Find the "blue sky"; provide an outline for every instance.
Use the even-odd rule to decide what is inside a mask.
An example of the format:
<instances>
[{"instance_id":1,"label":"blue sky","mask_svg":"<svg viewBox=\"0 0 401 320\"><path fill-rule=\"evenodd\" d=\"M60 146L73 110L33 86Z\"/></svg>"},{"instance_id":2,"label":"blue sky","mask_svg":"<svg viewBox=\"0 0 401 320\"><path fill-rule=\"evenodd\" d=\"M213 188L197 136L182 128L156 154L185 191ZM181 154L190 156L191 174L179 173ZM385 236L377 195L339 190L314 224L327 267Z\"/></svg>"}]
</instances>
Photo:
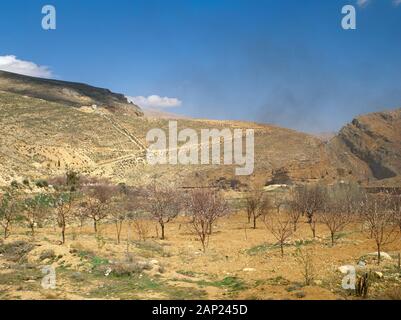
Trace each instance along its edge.
<instances>
[{"instance_id":1,"label":"blue sky","mask_svg":"<svg viewBox=\"0 0 401 320\"><path fill-rule=\"evenodd\" d=\"M20 60L34 63L38 66L48 66L53 77L64 80L83 82L102 87L131 96L144 96L157 95L176 99L165 100L165 106L181 105L167 111L198 117L220 119L239 119L270 123L310 132L337 130L356 115L372 111L401 107L401 5L396 5L394 0L197 0L115 0L111 1L77 0L28 0L3 0L0 12L0 57L13 55ZM57 10L57 31L44 31L41 27L41 9L44 4L53 4ZM344 31L341 27L341 7L346 4L353 4L357 9L357 30Z\"/></svg>"}]
</instances>

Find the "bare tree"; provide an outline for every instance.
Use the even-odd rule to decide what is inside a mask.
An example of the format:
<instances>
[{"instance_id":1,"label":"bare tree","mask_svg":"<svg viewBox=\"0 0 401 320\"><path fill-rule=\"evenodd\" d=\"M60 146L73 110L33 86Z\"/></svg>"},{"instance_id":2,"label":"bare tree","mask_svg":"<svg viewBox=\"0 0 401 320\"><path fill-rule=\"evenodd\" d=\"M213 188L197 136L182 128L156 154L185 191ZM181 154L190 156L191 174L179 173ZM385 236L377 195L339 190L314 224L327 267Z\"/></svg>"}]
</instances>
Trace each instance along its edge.
<instances>
[{"instance_id":1,"label":"bare tree","mask_svg":"<svg viewBox=\"0 0 401 320\"><path fill-rule=\"evenodd\" d=\"M139 208L139 203L137 195L129 190L126 186L119 186L118 194L114 202L110 211L111 213L111 217L116 229L117 244L120 244L121 240L121 235L124 222L133 217L135 213Z\"/></svg>"},{"instance_id":2,"label":"bare tree","mask_svg":"<svg viewBox=\"0 0 401 320\"><path fill-rule=\"evenodd\" d=\"M312 249L304 249L298 248L296 254L296 260L301 267L301 272L304 279L305 285L309 286L312 282L315 276L316 271L314 261L314 253Z\"/></svg>"},{"instance_id":3,"label":"bare tree","mask_svg":"<svg viewBox=\"0 0 401 320\"><path fill-rule=\"evenodd\" d=\"M375 241L378 254L378 265L381 261L381 251L384 246L396 240L398 227L394 220L394 215L390 205L390 196L387 194L381 194L379 195L367 195L363 204L361 211L367 231L367 236Z\"/></svg>"},{"instance_id":4,"label":"bare tree","mask_svg":"<svg viewBox=\"0 0 401 320\"><path fill-rule=\"evenodd\" d=\"M286 241L291 237L294 231L292 222L290 217L287 213L283 212L272 212L266 217L265 224L268 230L269 230L279 243L282 257L284 257L284 245Z\"/></svg>"},{"instance_id":5,"label":"bare tree","mask_svg":"<svg viewBox=\"0 0 401 320\"><path fill-rule=\"evenodd\" d=\"M188 196L186 203L187 214L191 217L191 224L193 232L197 235L202 245L204 253L205 252L209 242L209 238L211 233L210 230L217 219L222 217L228 213L228 204L219 192L208 190L193 190Z\"/></svg>"},{"instance_id":6,"label":"bare tree","mask_svg":"<svg viewBox=\"0 0 401 320\"><path fill-rule=\"evenodd\" d=\"M318 213L320 222L324 223L330 231L332 247L335 243L335 237L339 232L343 231L346 226L352 222L359 212L362 204L364 195L362 190L357 186L350 184L340 183L342 184L335 185L330 188L330 191L326 197L321 211Z\"/></svg>"},{"instance_id":7,"label":"bare tree","mask_svg":"<svg viewBox=\"0 0 401 320\"><path fill-rule=\"evenodd\" d=\"M50 195L44 194L39 194L31 198L25 199L24 204L24 216L29 228L31 229L31 233L32 237L35 237L35 229L38 224L43 220L47 213L53 205L54 200Z\"/></svg>"},{"instance_id":8,"label":"bare tree","mask_svg":"<svg viewBox=\"0 0 401 320\"><path fill-rule=\"evenodd\" d=\"M129 218L133 225L135 233L137 234L139 240L144 241L148 238L149 230L150 229L149 224L149 216L143 213L138 212L134 212L136 213L131 214Z\"/></svg>"},{"instance_id":9,"label":"bare tree","mask_svg":"<svg viewBox=\"0 0 401 320\"><path fill-rule=\"evenodd\" d=\"M248 221L253 220L253 228L256 229L256 221L261 217L265 218L270 208L270 203L269 199L262 190L251 190L245 199L248 218Z\"/></svg>"},{"instance_id":10,"label":"bare tree","mask_svg":"<svg viewBox=\"0 0 401 320\"><path fill-rule=\"evenodd\" d=\"M58 226L61 228L62 244L65 244L65 237L66 227L68 222L71 218L73 214L73 208L75 197L74 192L60 192L55 195L54 204Z\"/></svg>"},{"instance_id":11,"label":"bare tree","mask_svg":"<svg viewBox=\"0 0 401 320\"><path fill-rule=\"evenodd\" d=\"M307 217L308 223L312 231L314 239L316 236L317 212L323 209L323 204L325 203L327 194L326 190L322 185L317 185L305 186L307 185L298 187L294 190L293 197L293 207Z\"/></svg>"},{"instance_id":12,"label":"bare tree","mask_svg":"<svg viewBox=\"0 0 401 320\"><path fill-rule=\"evenodd\" d=\"M88 217L87 214L85 204L85 202L81 202L74 211L74 217L78 220L80 228L82 228L84 224Z\"/></svg>"},{"instance_id":13,"label":"bare tree","mask_svg":"<svg viewBox=\"0 0 401 320\"><path fill-rule=\"evenodd\" d=\"M16 219L18 214L18 200L16 195L12 193L6 193L0 196L0 223L3 228L4 232L4 238L6 239L9 237L10 233L10 228L12 224Z\"/></svg>"},{"instance_id":14,"label":"bare tree","mask_svg":"<svg viewBox=\"0 0 401 320\"><path fill-rule=\"evenodd\" d=\"M324 204L323 210L320 211L318 215L318 220L327 226L330 232L331 240L331 245L334 246L335 242L335 236L345 228L351 221L351 217L349 213L344 210L343 206L339 203L332 202Z\"/></svg>"},{"instance_id":15,"label":"bare tree","mask_svg":"<svg viewBox=\"0 0 401 320\"><path fill-rule=\"evenodd\" d=\"M150 213L154 220L160 225L161 229L161 239L164 240L165 238L165 225L175 219L181 210L183 203L182 199L179 192L175 188L171 186L163 186L157 185L153 182L145 191L145 196L147 201L144 201L143 205L145 210Z\"/></svg>"},{"instance_id":16,"label":"bare tree","mask_svg":"<svg viewBox=\"0 0 401 320\"><path fill-rule=\"evenodd\" d=\"M92 219L95 234L98 234L98 226L99 222L105 219L108 215L112 200L115 195L117 190L113 185L106 183L98 183L100 184L90 185L85 187L84 191L86 195L84 202L81 204L85 211L88 218Z\"/></svg>"}]
</instances>

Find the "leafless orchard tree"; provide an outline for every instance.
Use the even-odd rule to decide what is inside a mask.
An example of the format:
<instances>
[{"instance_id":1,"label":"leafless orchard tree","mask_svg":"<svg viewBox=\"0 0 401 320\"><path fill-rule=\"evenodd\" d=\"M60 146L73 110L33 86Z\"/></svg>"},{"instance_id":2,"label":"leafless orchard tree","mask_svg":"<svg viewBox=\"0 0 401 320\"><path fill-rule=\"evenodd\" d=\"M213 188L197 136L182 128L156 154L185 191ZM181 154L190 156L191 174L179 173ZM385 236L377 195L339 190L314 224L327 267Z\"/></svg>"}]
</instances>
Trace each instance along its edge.
<instances>
[{"instance_id":1,"label":"leafless orchard tree","mask_svg":"<svg viewBox=\"0 0 401 320\"><path fill-rule=\"evenodd\" d=\"M266 195L263 190L251 190L245 199L246 206L248 218L248 223L252 218L253 224L253 228L256 229L256 224L257 220L261 217L264 219L268 212L270 208L270 203L269 199Z\"/></svg>"},{"instance_id":2,"label":"leafless orchard tree","mask_svg":"<svg viewBox=\"0 0 401 320\"><path fill-rule=\"evenodd\" d=\"M290 193L289 208L289 209L288 213L293 225L293 229L295 233L296 232L300 218L301 218L302 214L304 214L303 201L300 197L303 194L296 189L292 189Z\"/></svg>"},{"instance_id":3,"label":"leafless orchard tree","mask_svg":"<svg viewBox=\"0 0 401 320\"><path fill-rule=\"evenodd\" d=\"M272 234L280 244L281 254L284 258L284 247L285 241L289 239L292 235L294 231L292 221L290 216L285 212L272 212L267 216L265 220L265 224L267 228Z\"/></svg>"},{"instance_id":4,"label":"leafless orchard tree","mask_svg":"<svg viewBox=\"0 0 401 320\"><path fill-rule=\"evenodd\" d=\"M115 186L105 182L97 184L88 186L84 188L84 192L86 195L84 202L83 201L81 205L84 209L88 218L92 219L94 228L95 234L98 234L98 224L108 216L110 208L113 198L116 194L117 191Z\"/></svg>"},{"instance_id":5,"label":"leafless orchard tree","mask_svg":"<svg viewBox=\"0 0 401 320\"><path fill-rule=\"evenodd\" d=\"M54 204L54 209L56 214L56 218L58 225L61 229L62 244L65 244L65 234L68 221L73 217L73 210L75 199L75 194L72 192L60 192L55 195Z\"/></svg>"},{"instance_id":6,"label":"leafless orchard tree","mask_svg":"<svg viewBox=\"0 0 401 320\"><path fill-rule=\"evenodd\" d=\"M82 203L79 203L74 211L74 217L78 220L80 228L82 228L84 224L88 217L87 214L85 204L86 206L85 202L80 202Z\"/></svg>"},{"instance_id":7,"label":"leafless orchard tree","mask_svg":"<svg viewBox=\"0 0 401 320\"><path fill-rule=\"evenodd\" d=\"M305 285L309 286L315 278L316 272L314 260L315 253L314 253L313 249L307 248L303 249L299 248L296 253L296 260L300 266L302 275L303 276Z\"/></svg>"},{"instance_id":8,"label":"leafless orchard tree","mask_svg":"<svg viewBox=\"0 0 401 320\"><path fill-rule=\"evenodd\" d=\"M16 219L18 214L18 203L17 196L14 194L10 193L6 193L2 195L0 195L0 224L4 230L3 233L5 239L9 238L10 232L10 228L12 224Z\"/></svg>"},{"instance_id":9,"label":"leafless orchard tree","mask_svg":"<svg viewBox=\"0 0 401 320\"><path fill-rule=\"evenodd\" d=\"M187 198L186 205L186 210L191 219L191 224L193 232L196 234L202 244L203 250L205 252L208 245L212 227L216 220L229 213L228 205L226 201L219 192L210 190L195 190L190 192Z\"/></svg>"},{"instance_id":10,"label":"leafless orchard tree","mask_svg":"<svg viewBox=\"0 0 401 320\"><path fill-rule=\"evenodd\" d=\"M306 216L314 237L315 239L316 235L317 213L322 209L324 204L326 200L327 194L326 190L323 186L319 185L312 185L308 186L302 186L298 187L294 190L293 197L293 209L298 210L301 214Z\"/></svg>"},{"instance_id":11,"label":"leafless orchard tree","mask_svg":"<svg viewBox=\"0 0 401 320\"><path fill-rule=\"evenodd\" d=\"M389 194L380 194L378 195L367 195L363 204L361 213L363 218L367 233L366 233L368 237L375 241L378 254L378 265L381 261L381 253L383 246L384 246L396 240L398 233L398 226L394 219L394 213L391 209L391 199Z\"/></svg>"},{"instance_id":12,"label":"leafless orchard tree","mask_svg":"<svg viewBox=\"0 0 401 320\"><path fill-rule=\"evenodd\" d=\"M165 225L170 222L177 217L181 210L183 205L182 197L179 191L175 188L171 186L163 186L157 185L154 183L146 188L145 192L145 196L146 200L143 205L145 210L150 213L154 220L160 225L161 229L161 239L164 240L165 238Z\"/></svg>"},{"instance_id":13,"label":"leafless orchard tree","mask_svg":"<svg viewBox=\"0 0 401 320\"><path fill-rule=\"evenodd\" d=\"M364 193L359 187L352 184L346 184L342 183L342 184L335 185L330 188L322 209L318 214L318 220L327 226L330 232L332 246L334 246L336 234L344 230L347 225L354 221L358 214L363 202Z\"/></svg>"},{"instance_id":14,"label":"leafless orchard tree","mask_svg":"<svg viewBox=\"0 0 401 320\"><path fill-rule=\"evenodd\" d=\"M130 190L127 186L122 187L120 186L117 191L115 200L111 206L110 214L113 222L115 226L116 230L117 243L120 244L121 240L121 235L123 226L125 222L129 220L133 222L135 227L135 217L137 216L137 212L141 209L140 198L140 193L134 190Z\"/></svg>"},{"instance_id":15,"label":"leafless orchard tree","mask_svg":"<svg viewBox=\"0 0 401 320\"><path fill-rule=\"evenodd\" d=\"M337 234L343 230L349 224L351 220L351 216L345 211L341 203L339 203L333 200L323 205L325 206L323 208L318 215L318 220L327 226L330 232L331 240L331 245L334 246L336 238L335 238Z\"/></svg>"},{"instance_id":16,"label":"leafless orchard tree","mask_svg":"<svg viewBox=\"0 0 401 320\"><path fill-rule=\"evenodd\" d=\"M132 223L135 232L137 236L140 241L146 241L148 237L150 229L150 221L149 216L145 214L140 212L137 212L132 214L129 218Z\"/></svg>"},{"instance_id":17,"label":"leafless orchard tree","mask_svg":"<svg viewBox=\"0 0 401 320\"><path fill-rule=\"evenodd\" d=\"M48 194L41 193L29 198L28 198L23 201L23 207L24 217L28 225L31 230L31 234L34 239L35 236L35 230L38 224L40 224L45 218L49 212L51 207L54 205L52 195Z\"/></svg>"}]
</instances>

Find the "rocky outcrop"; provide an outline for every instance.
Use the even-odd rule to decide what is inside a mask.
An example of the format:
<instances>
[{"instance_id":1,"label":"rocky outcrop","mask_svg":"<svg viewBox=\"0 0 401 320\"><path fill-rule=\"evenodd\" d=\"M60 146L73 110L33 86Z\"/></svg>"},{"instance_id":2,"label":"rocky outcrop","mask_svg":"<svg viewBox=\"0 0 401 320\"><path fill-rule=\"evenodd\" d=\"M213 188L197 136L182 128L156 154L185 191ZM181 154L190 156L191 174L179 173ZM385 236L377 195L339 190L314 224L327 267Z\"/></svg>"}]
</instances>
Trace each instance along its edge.
<instances>
[{"instance_id":1,"label":"rocky outcrop","mask_svg":"<svg viewBox=\"0 0 401 320\"><path fill-rule=\"evenodd\" d=\"M58 103L69 106L75 107L90 106L103 107L111 111L121 111L130 114L134 114L141 117L143 114L140 108L134 104L129 102L123 94L114 93L107 89L99 88L80 83L67 82L57 80L36 78L3 71L0 71L0 91L8 92Z\"/></svg>"},{"instance_id":2,"label":"rocky outcrop","mask_svg":"<svg viewBox=\"0 0 401 320\"><path fill-rule=\"evenodd\" d=\"M393 111L380 112L364 115L357 118L343 128L335 138L330 141L328 148L342 166L353 171L354 174L378 180L388 179L397 177L401 175L401 108Z\"/></svg>"}]
</instances>

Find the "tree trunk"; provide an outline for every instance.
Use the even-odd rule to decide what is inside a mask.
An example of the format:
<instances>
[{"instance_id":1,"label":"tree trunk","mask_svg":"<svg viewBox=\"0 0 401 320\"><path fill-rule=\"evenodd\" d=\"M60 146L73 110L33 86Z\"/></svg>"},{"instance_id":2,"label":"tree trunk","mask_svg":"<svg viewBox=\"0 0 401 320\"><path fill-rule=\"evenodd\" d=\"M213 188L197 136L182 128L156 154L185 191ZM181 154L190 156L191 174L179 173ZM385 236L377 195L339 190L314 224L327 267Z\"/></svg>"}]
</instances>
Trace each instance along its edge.
<instances>
[{"instance_id":1,"label":"tree trunk","mask_svg":"<svg viewBox=\"0 0 401 320\"><path fill-rule=\"evenodd\" d=\"M284 256L284 249L283 242L280 243L281 255L283 259Z\"/></svg>"},{"instance_id":2,"label":"tree trunk","mask_svg":"<svg viewBox=\"0 0 401 320\"><path fill-rule=\"evenodd\" d=\"M311 222L310 225L313 235L313 238L316 238L316 222Z\"/></svg>"},{"instance_id":3,"label":"tree trunk","mask_svg":"<svg viewBox=\"0 0 401 320\"><path fill-rule=\"evenodd\" d=\"M253 219L253 229L256 229L256 216L254 216Z\"/></svg>"},{"instance_id":4,"label":"tree trunk","mask_svg":"<svg viewBox=\"0 0 401 320\"><path fill-rule=\"evenodd\" d=\"M33 239L35 236L35 228L33 223L31 226L31 233Z\"/></svg>"},{"instance_id":5,"label":"tree trunk","mask_svg":"<svg viewBox=\"0 0 401 320\"><path fill-rule=\"evenodd\" d=\"M98 220L94 219L94 229L96 235L97 233L97 221Z\"/></svg>"},{"instance_id":6,"label":"tree trunk","mask_svg":"<svg viewBox=\"0 0 401 320\"><path fill-rule=\"evenodd\" d=\"M333 247L334 245L335 240L334 242L334 236L335 236L334 232L331 232L331 243Z\"/></svg>"},{"instance_id":7,"label":"tree trunk","mask_svg":"<svg viewBox=\"0 0 401 320\"><path fill-rule=\"evenodd\" d=\"M378 265L380 265L381 261L381 246L378 242L377 244L378 256Z\"/></svg>"},{"instance_id":8,"label":"tree trunk","mask_svg":"<svg viewBox=\"0 0 401 320\"><path fill-rule=\"evenodd\" d=\"M118 222L116 222L117 238L117 244L120 244L120 239L122 227L122 221Z\"/></svg>"},{"instance_id":9,"label":"tree trunk","mask_svg":"<svg viewBox=\"0 0 401 320\"><path fill-rule=\"evenodd\" d=\"M164 240L165 238L165 227L163 223L160 223L161 229L161 240Z\"/></svg>"},{"instance_id":10,"label":"tree trunk","mask_svg":"<svg viewBox=\"0 0 401 320\"><path fill-rule=\"evenodd\" d=\"M65 225L63 225L62 228L62 244L65 244Z\"/></svg>"}]
</instances>

